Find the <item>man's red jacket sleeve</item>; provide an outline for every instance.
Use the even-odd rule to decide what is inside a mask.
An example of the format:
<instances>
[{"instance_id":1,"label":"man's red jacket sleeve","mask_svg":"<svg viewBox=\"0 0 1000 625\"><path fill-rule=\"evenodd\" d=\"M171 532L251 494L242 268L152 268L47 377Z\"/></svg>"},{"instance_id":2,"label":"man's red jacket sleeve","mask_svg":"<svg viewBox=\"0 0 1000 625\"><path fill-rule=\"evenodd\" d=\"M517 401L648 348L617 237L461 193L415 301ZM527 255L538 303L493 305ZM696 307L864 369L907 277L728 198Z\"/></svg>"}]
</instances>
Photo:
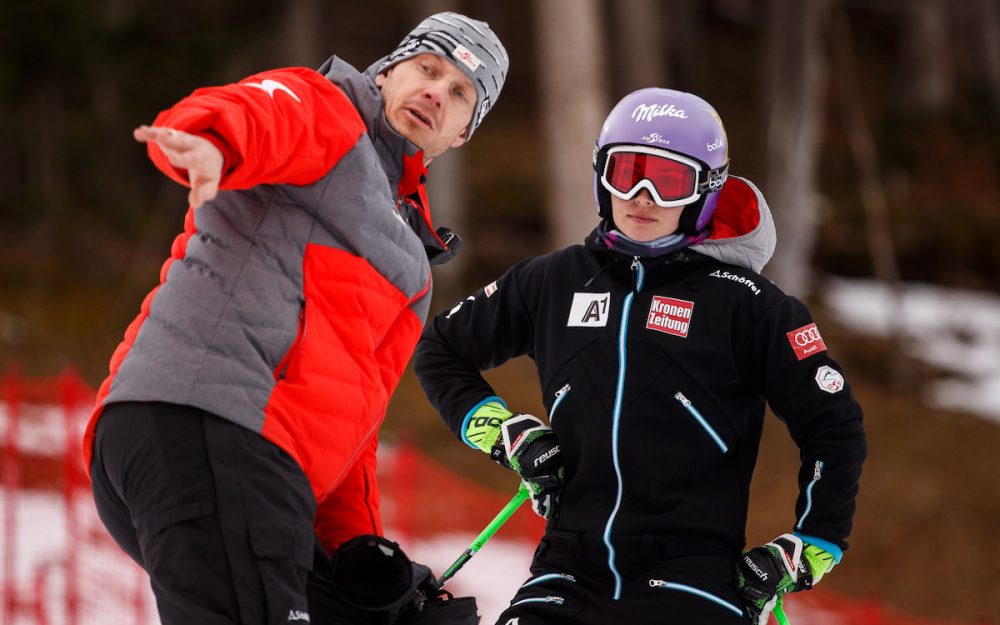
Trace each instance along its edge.
<instances>
[{"instance_id":1,"label":"man's red jacket sleeve","mask_svg":"<svg viewBox=\"0 0 1000 625\"><path fill-rule=\"evenodd\" d=\"M328 172L367 129L354 107L342 91L318 72L307 68L288 68L259 73L235 84L199 89L156 117L154 125L168 127L201 136L211 141L222 151L225 161L220 189L245 189L260 184L307 184L317 180ZM188 185L187 171L171 165L154 141L148 147L150 157L158 168L180 184Z\"/></svg>"}]
</instances>

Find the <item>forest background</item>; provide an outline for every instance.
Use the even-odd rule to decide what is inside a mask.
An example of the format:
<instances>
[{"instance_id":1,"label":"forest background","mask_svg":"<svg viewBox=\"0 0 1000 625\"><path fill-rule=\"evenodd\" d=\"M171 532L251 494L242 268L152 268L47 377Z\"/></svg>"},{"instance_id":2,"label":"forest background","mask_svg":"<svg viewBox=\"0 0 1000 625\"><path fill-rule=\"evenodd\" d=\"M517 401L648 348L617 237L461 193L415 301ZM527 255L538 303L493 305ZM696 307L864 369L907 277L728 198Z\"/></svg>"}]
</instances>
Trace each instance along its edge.
<instances>
[{"instance_id":1,"label":"forest background","mask_svg":"<svg viewBox=\"0 0 1000 625\"><path fill-rule=\"evenodd\" d=\"M991 550L1000 521L1000 480L995 480L1000 425L971 415L931 408L921 391L942 373L906 358L898 336L883 339L854 335L831 313L822 298L825 277L873 278L890 286L915 282L998 293L1000 278L1000 3L996 0L470 0L268 1L14 0L0 4L0 368L17 366L27 375L52 375L71 365L96 387L106 374L108 358L157 277L173 238L182 228L186 191L157 172L130 131L200 86L228 83L258 71L288 65L318 66L333 53L362 69L387 52L423 17L437 10L456 10L489 22L507 45L512 65L504 93L471 143L431 164L431 202L436 221L460 231L467 244L456 263L437 269L433 313L451 305L521 259L579 241L596 223L589 161L594 139L610 106L630 90L654 84L694 92L714 104L727 126L734 172L760 185L776 217L780 246L764 274L812 305L829 346L846 367L866 414L872 452L863 477L852 550L823 585L854 596L875 596L908 613L967 622L1000 622L1000 567ZM391 406L383 439L407 436L444 462L488 485L512 491L511 477L451 439L408 372ZM760 542L788 529L798 455L777 419L770 418L754 486L748 541ZM490 376L510 404L523 411L542 411L530 361L517 361Z\"/></svg>"}]
</instances>

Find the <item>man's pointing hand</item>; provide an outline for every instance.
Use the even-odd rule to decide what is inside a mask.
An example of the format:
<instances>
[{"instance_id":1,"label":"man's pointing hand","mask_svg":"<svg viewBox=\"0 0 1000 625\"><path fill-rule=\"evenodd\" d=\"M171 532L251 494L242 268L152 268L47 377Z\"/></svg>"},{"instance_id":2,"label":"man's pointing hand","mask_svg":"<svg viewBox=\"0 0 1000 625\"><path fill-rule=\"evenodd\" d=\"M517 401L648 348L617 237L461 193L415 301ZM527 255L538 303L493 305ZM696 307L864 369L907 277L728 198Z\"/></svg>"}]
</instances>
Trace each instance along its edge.
<instances>
[{"instance_id":1,"label":"man's pointing hand","mask_svg":"<svg viewBox=\"0 0 1000 625\"><path fill-rule=\"evenodd\" d=\"M214 199L218 191L218 186L221 178L224 161L221 151L207 139L181 131L170 128L143 125L135 129L133 134L136 140L142 143L155 141L171 164L178 168L187 170L190 187L188 198L190 205L194 208L199 208L204 202Z\"/></svg>"}]
</instances>

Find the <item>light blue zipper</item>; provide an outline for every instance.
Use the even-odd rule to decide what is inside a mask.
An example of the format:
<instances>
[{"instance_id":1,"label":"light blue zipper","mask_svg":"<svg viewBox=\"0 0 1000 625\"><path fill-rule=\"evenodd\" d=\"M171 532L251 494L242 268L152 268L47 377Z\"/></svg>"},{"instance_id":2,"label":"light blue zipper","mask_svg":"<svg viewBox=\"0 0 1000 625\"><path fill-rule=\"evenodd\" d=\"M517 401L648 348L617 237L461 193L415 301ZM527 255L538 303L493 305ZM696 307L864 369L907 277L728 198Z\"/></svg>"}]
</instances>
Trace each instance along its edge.
<instances>
[{"instance_id":1,"label":"light blue zipper","mask_svg":"<svg viewBox=\"0 0 1000 625\"><path fill-rule=\"evenodd\" d=\"M619 332L619 366L613 415L612 432L612 458L617 480L617 491L615 504L606 524L603 538L608 551L608 565L615 581L615 586L612 598L617 601L621 595L621 577L615 565L615 550L611 542L611 533L615 518L620 508L623 490L623 483L619 459L618 440L618 433L621 415L626 367L626 341L630 307L636 293L641 289L644 276L644 268L636 256L632 264L632 270L636 272L635 288L625 298Z\"/></svg>"},{"instance_id":2,"label":"light blue zipper","mask_svg":"<svg viewBox=\"0 0 1000 625\"><path fill-rule=\"evenodd\" d=\"M546 581L554 579L560 579L574 583L576 582L575 576L561 573L550 573L541 575L522 584L521 588L527 587Z\"/></svg>"},{"instance_id":3,"label":"light blue zipper","mask_svg":"<svg viewBox=\"0 0 1000 625\"><path fill-rule=\"evenodd\" d=\"M728 452L728 447L723 440L685 395L679 390L674 396L677 401L681 403L686 410L691 414L714 441L723 453Z\"/></svg>"},{"instance_id":4,"label":"light blue zipper","mask_svg":"<svg viewBox=\"0 0 1000 625\"><path fill-rule=\"evenodd\" d=\"M649 585L653 588L663 588L687 593L695 595L705 599L733 612L739 616L743 616L743 611L731 603L724 600L713 594L688 585L654 579L649 579Z\"/></svg>"},{"instance_id":5,"label":"light blue zipper","mask_svg":"<svg viewBox=\"0 0 1000 625\"><path fill-rule=\"evenodd\" d=\"M553 421L555 416L556 410L565 397L571 389L571 385L567 383L555 393L555 400L549 414L549 420L550 426Z\"/></svg>"},{"instance_id":6,"label":"light blue zipper","mask_svg":"<svg viewBox=\"0 0 1000 625\"><path fill-rule=\"evenodd\" d=\"M822 470L824 466L823 461L817 460L814 466L814 473L812 481L809 484L806 489L806 506L802 516L798 521L795 527L797 530L801 530L804 523L811 510L812 504L812 493L813 489L822 476Z\"/></svg>"},{"instance_id":7,"label":"light blue zipper","mask_svg":"<svg viewBox=\"0 0 1000 625\"><path fill-rule=\"evenodd\" d=\"M548 596L544 597L533 597L524 599L511 603L511 607L526 603L553 603L557 605L562 605L564 602L564 598L556 596Z\"/></svg>"}]
</instances>

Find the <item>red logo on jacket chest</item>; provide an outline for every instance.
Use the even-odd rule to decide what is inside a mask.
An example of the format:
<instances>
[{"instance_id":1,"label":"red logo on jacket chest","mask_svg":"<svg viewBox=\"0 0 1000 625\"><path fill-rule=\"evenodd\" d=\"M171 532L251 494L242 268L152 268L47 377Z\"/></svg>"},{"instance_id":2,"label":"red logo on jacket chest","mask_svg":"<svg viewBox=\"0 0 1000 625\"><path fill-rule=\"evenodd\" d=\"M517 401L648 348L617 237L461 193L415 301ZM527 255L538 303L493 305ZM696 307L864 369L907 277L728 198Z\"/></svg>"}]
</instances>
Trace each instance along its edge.
<instances>
[{"instance_id":1,"label":"red logo on jacket chest","mask_svg":"<svg viewBox=\"0 0 1000 625\"><path fill-rule=\"evenodd\" d=\"M688 333L693 314L694 302L658 296L653 296L647 319L646 328L685 338Z\"/></svg>"}]
</instances>

